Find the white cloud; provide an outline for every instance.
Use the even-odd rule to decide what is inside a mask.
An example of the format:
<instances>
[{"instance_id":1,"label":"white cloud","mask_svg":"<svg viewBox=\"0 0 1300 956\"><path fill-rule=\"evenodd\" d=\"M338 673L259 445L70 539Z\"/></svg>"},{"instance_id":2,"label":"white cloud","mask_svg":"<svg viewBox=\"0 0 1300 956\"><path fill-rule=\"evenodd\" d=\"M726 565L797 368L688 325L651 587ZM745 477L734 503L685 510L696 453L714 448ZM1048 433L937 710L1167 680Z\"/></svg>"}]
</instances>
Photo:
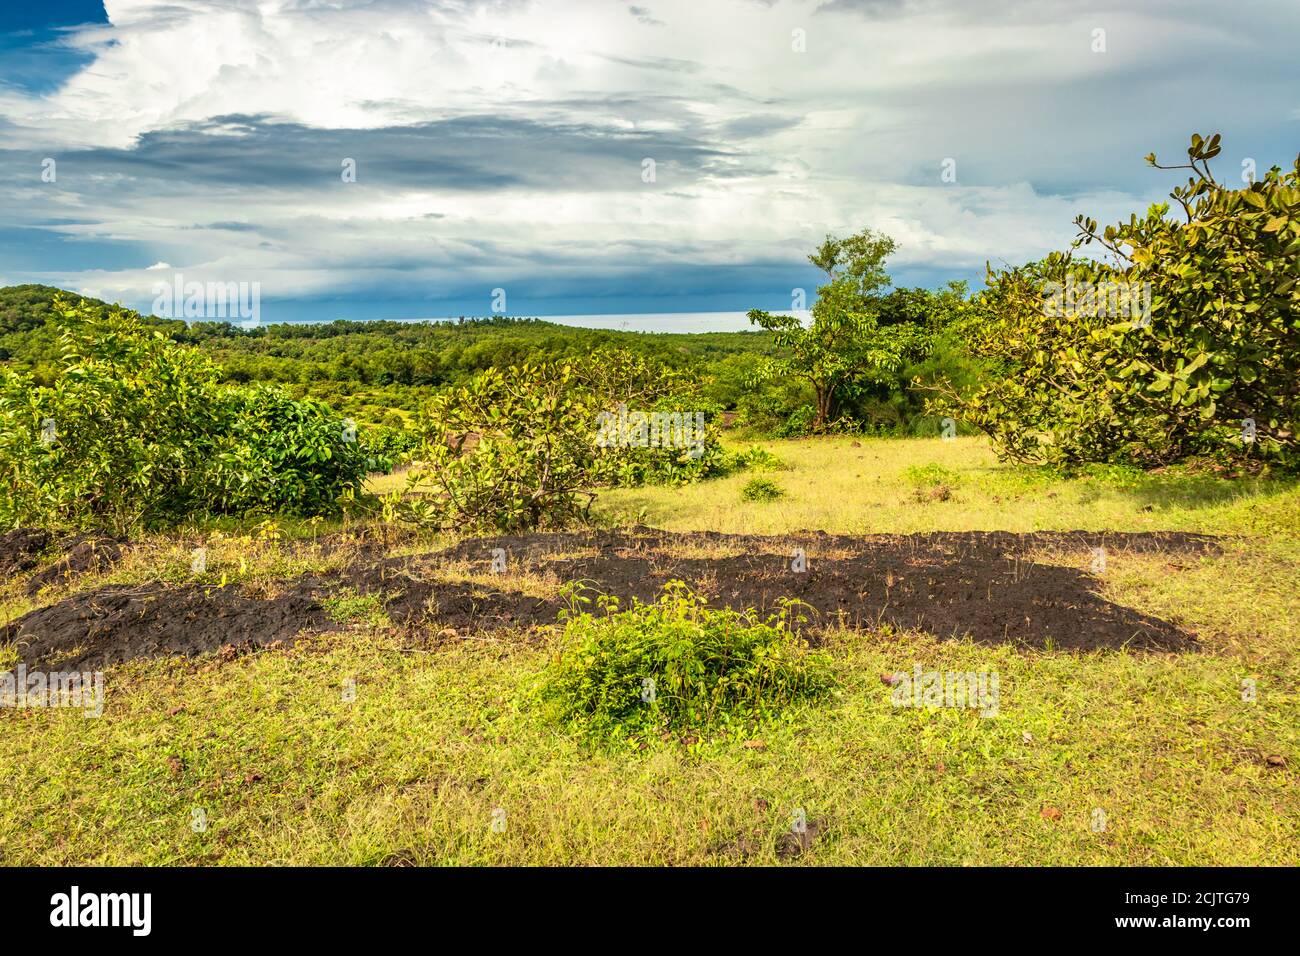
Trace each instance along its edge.
<instances>
[{"instance_id":1,"label":"white cloud","mask_svg":"<svg viewBox=\"0 0 1300 956\"><path fill-rule=\"evenodd\" d=\"M83 241L131 241L167 258L150 267L92 272L96 286L139 297L169 261L194 274L232 270L288 295L313 295L374 281L437 284L498 275L617 274L617 270L798 259L823 233L876 225L899 238L899 264L966 273L988 261L1022 261L1069 241L1076 212L1112 219L1145 206L1169 185L1139 163L1147 150L1176 151L1191 131L1224 128L1227 147L1259 158L1278 146L1270 128L1295 137L1297 111L1279 76L1296 77L1288 40L1300 22L1294 3L1272 0L1245 19L1210 2L1133 7L1119 0L1034 6L993 2L850 3L657 0L639 7L607 2L298 2L294 0L106 0L110 26L88 29L74 39L96 60L47 97L0 92L0 147L71 155L90 147L141 151L129 190L61 163L59 191L0 185L19 222L69 213L54 230ZM641 183L639 156L622 186L581 189L549 150L530 158L533 173L488 189L442 189L420 184L418 167L392 186L368 178L364 158L358 184L336 188L340 156L316 155L321 177L218 189L188 168L149 167L142 137L236 114L315 128L356 131L356 154L365 154L366 132L464 117L530 121L568 130L575 150L622 132L698 144L720 153L707 173L661 162L656 184ZM462 158L469 173L495 168L496 156L470 154ZM204 131L237 144L248 129L233 124ZM72 283L92 275L54 263L46 273ZM958 183L940 182L939 163L956 158ZM1107 30L1107 53L1091 52L1092 29ZM806 31L807 52L791 50L795 29Z\"/></svg>"}]
</instances>

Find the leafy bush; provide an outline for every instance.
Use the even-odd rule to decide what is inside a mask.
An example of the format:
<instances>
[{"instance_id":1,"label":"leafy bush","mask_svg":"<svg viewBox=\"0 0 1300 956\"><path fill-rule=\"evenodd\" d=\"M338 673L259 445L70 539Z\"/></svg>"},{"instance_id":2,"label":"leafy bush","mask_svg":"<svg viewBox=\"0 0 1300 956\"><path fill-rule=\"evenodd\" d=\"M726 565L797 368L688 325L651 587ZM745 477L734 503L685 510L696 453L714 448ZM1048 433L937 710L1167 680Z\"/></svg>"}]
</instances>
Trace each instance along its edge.
<instances>
[{"instance_id":1,"label":"leafy bush","mask_svg":"<svg viewBox=\"0 0 1300 956\"><path fill-rule=\"evenodd\" d=\"M407 488L426 492L424 500L406 504L406 516L442 527L489 527L507 533L586 520L597 487L651 481L683 483L723 471L726 461L711 425L690 447L672 447L644 442L605 441L611 424L633 404L637 414L673 410L681 421L681 407L693 398L691 378L642 356L616 350L603 350L581 363L540 363L488 369L466 385L437 394L419 421L421 466L411 472Z\"/></svg>"},{"instance_id":2,"label":"leafy bush","mask_svg":"<svg viewBox=\"0 0 1300 956\"><path fill-rule=\"evenodd\" d=\"M758 445L753 445L743 451L733 453L729 460L729 470L736 470L752 469L757 470L781 470L788 467L782 459L772 452Z\"/></svg>"},{"instance_id":3,"label":"leafy bush","mask_svg":"<svg viewBox=\"0 0 1300 956\"><path fill-rule=\"evenodd\" d=\"M422 504L427 510L413 515L441 527L492 527L505 533L567 523L584 517L595 494L590 490L594 448L595 407L590 394L577 387L572 365L526 364L502 370L491 368L464 386L438 394L421 420L421 466L411 473L407 486L432 494Z\"/></svg>"},{"instance_id":4,"label":"leafy bush","mask_svg":"<svg viewBox=\"0 0 1300 956\"><path fill-rule=\"evenodd\" d=\"M61 370L52 387L39 387L26 376L0 367L0 523L67 525L124 534L136 528L174 525L199 513L279 510L310 515L331 509L342 491L359 486L364 476L363 459L342 437L343 422L320 404L297 402L275 389L235 390L217 385L218 370L202 353L176 344L129 312L59 304L56 320L61 345Z\"/></svg>"},{"instance_id":5,"label":"leafy bush","mask_svg":"<svg viewBox=\"0 0 1300 956\"><path fill-rule=\"evenodd\" d=\"M562 638L541 679L537 695L551 717L591 735L621 738L712 726L745 725L775 715L791 703L820 694L831 686L831 661L825 653L814 652L790 629L793 604L786 604L777 613L762 619L752 610L711 609L682 582L670 582L655 603L634 602L630 609L620 612L615 598L599 598L600 613L575 612L568 614Z\"/></svg>"},{"instance_id":6,"label":"leafy bush","mask_svg":"<svg viewBox=\"0 0 1300 956\"><path fill-rule=\"evenodd\" d=\"M742 488L741 496L744 501L772 501L785 497L785 491L776 483L766 477L753 477Z\"/></svg>"},{"instance_id":7,"label":"leafy bush","mask_svg":"<svg viewBox=\"0 0 1300 956\"><path fill-rule=\"evenodd\" d=\"M357 438L355 426L337 417L329 407L312 400L295 400L276 386L260 386L244 389L228 389L223 392L225 428L205 478L202 498L212 512L239 514L257 512L313 515L331 511L344 490L361 486L367 473L366 453Z\"/></svg>"},{"instance_id":8,"label":"leafy bush","mask_svg":"<svg viewBox=\"0 0 1300 956\"><path fill-rule=\"evenodd\" d=\"M408 462L413 452L419 448L420 442L419 436L401 422L400 416L393 416L398 423L382 424L363 428L360 432L361 449L364 453L368 470L381 472L387 474L397 467Z\"/></svg>"},{"instance_id":9,"label":"leafy bush","mask_svg":"<svg viewBox=\"0 0 1300 956\"><path fill-rule=\"evenodd\" d=\"M1220 152L1219 136L1196 136L1188 150L1188 163L1173 167L1192 171L1187 185L1171 191L1183 220L1169 217L1169 203L1153 205L1146 214L1098 231L1097 222L1079 216L1076 247L1097 243L1115 258L1115 264L1055 252L1041 262L993 274L977 305L982 318L973 346L992 372L976 389L952 388L943 406L988 433L1004 457L1022 461L1056 463L1107 462L1161 465L1200 455L1271 459L1290 466L1299 463L1300 382L1300 157L1287 173L1275 168L1243 189L1230 189L1213 178L1208 162Z\"/></svg>"},{"instance_id":10,"label":"leafy bush","mask_svg":"<svg viewBox=\"0 0 1300 956\"><path fill-rule=\"evenodd\" d=\"M171 343L161 333L144 330L135 319L118 310L102 317L87 309L64 309L61 318L62 375L51 388L36 387L23 375L0 369L0 465L4 471L5 499L0 516L7 525L54 522L99 528L121 534L139 524L153 525L177 520L193 509L202 495L203 476L212 457L214 436L220 431L222 410L214 402L216 369L204 356Z\"/></svg>"}]
</instances>

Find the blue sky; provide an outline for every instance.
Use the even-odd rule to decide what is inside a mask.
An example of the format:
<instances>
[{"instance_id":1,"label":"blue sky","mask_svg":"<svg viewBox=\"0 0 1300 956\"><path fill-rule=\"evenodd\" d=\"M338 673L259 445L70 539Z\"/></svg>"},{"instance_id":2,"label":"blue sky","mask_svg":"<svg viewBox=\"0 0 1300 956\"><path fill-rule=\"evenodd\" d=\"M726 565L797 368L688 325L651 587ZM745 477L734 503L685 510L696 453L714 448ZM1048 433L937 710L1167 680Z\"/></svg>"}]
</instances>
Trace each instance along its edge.
<instances>
[{"instance_id":1,"label":"blue sky","mask_svg":"<svg viewBox=\"0 0 1300 956\"><path fill-rule=\"evenodd\" d=\"M1260 0L1248 12L1211 0L1037 0L643 0L635 5L606 0L112 0L0 6L0 283L44 282L147 308L159 279L260 282L263 320L486 314L499 287L512 314L659 312L789 308L792 288L814 289L818 278L803 258L822 236L870 226L893 234L900 247L890 269L899 285L981 278L985 263L1018 263L1069 243L1075 213L1113 221L1162 198L1175 179L1142 164L1147 151L1176 160L1192 132L1224 134L1219 175L1239 181L1244 163L1289 165L1300 150L1300 3Z\"/></svg>"},{"instance_id":2,"label":"blue sky","mask_svg":"<svg viewBox=\"0 0 1300 956\"><path fill-rule=\"evenodd\" d=\"M53 0L47 3L13 3L0 7L0 82L27 93L38 94L53 92L74 73L93 63L93 56L61 42L75 28L91 24L106 24L107 18L102 0Z\"/></svg>"}]
</instances>

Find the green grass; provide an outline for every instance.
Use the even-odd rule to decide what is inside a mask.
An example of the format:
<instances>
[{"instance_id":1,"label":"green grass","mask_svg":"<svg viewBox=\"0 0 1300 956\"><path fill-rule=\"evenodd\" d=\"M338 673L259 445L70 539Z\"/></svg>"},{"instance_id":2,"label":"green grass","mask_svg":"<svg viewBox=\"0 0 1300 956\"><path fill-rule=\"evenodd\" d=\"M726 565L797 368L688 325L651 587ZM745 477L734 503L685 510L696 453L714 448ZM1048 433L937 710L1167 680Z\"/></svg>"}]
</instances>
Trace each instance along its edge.
<instances>
[{"instance_id":1,"label":"green grass","mask_svg":"<svg viewBox=\"0 0 1300 956\"><path fill-rule=\"evenodd\" d=\"M520 634L472 635L423 651L386 626L376 604L349 592L332 596L330 612L350 629L240 659L136 662L107 672L105 715L93 720L69 710L0 710L0 864L216 863L227 864L757 864L1290 865L1300 864L1300 609L1300 504L1295 483L1104 472L1067 480L1004 466L976 439L892 441L838 439L766 443L788 466L779 475L787 494L776 507L741 501L744 473L694 487L631 489L601 495L602 520L643 520L669 529L782 534L810 528L842 533L998 529L1188 530L1230 535L1218 556L1110 554L1101 587L1108 600L1192 628L1202 649L1179 654L1033 652L882 630L828 636L836 688L822 699L794 704L741 741L732 736L649 738L638 751L597 746L544 718L528 694L551 655L554 639ZM996 717L961 708L896 708L881 677L918 665L926 670L998 673L1001 700ZM270 545L243 572L254 582L334 559L312 552L287 558ZM792 861L776 854L800 809L820 830L808 851ZM159 574L183 577L190 541L158 542ZM913 492L935 479L953 490L948 500L920 499ZM1088 554L1042 553L1039 559L1088 566ZM144 557L113 573L137 581L149 573ZM233 568L235 555L215 548L217 567ZM206 831L191 829L196 807L206 815ZM492 830L495 810L505 811L505 831ZM406 541L397 551L427 550L427 543ZM1105 830L1091 828L1096 808L1105 814ZM1244 681L1253 681L1255 700L1243 700ZM529 587L553 590L563 582L535 581Z\"/></svg>"},{"instance_id":2,"label":"green grass","mask_svg":"<svg viewBox=\"0 0 1300 956\"><path fill-rule=\"evenodd\" d=\"M827 827L801 862L824 864L1297 864L1295 779L1297 704L1293 682L1260 676L1256 703L1241 701L1241 665L1211 656L1165 657L1033 655L906 636L839 636L833 643L840 686L829 702L795 707L747 745L729 740L652 742L639 754L590 749L520 703L546 652L518 643L465 644L436 654L402 654L388 637L370 635L259 654L227 664L159 663L123 667L110 676L105 717L90 720L68 711L7 713L3 749L6 779L0 810L4 863L370 864L396 859L433 864L703 864L737 862L736 847L749 847L748 863L769 863L796 810ZM985 719L969 709L895 709L879 676L919 663L930 669L995 670L1000 674L1000 714ZM1090 829L1094 807L1107 814L1105 832ZM506 832L490 828L495 808L506 810ZM195 807L206 815L206 833L191 829ZM346 679L356 680L355 701L343 699Z\"/></svg>"},{"instance_id":3,"label":"green grass","mask_svg":"<svg viewBox=\"0 0 1300 956\"><path fill-rule=\"evenodd\" d=\"M346 624L360 624L378 628L388 627L391 623L385 613L383 596L376 594L358 595L353 588L327 598L322 602L328 617L337 623Z\"/></svg>"},{"instance_id":4,"label":"green grass","mask_svg":"<svg viewBox=\"0 0 1300 956\"><path fill-rule=\"evenodd\" d=\"M780 483L787 493L778 509L755 510L741 505L741 489L752 476L744 473L686 488L649 487L603 491L594 512L613 522L637 520L671 530L714 530L729 533L781 534L799 530L822 530L833 533L906 533L926 531L1004 530L1022 532L1041 530L1179 530L1300 539L1300 483L1171 475L1134 476L1127 472L1067 479L999 463L983 438L900 440L838 437L812 440L761 442L788 464ZM954 486L949 500L918 504L914 492L916 485L944 475Z\"/></svg>"}]
</instances>

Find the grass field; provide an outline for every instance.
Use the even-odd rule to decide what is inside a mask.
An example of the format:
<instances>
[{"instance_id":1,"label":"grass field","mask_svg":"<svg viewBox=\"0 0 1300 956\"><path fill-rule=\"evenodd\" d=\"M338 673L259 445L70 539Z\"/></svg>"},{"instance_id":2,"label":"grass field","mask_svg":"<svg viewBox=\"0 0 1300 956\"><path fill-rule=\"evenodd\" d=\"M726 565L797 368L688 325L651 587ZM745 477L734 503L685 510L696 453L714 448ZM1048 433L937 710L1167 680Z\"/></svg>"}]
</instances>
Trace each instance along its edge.
<instances>
[{"instance_id":1,"label":"grass field","mask_svg":"<svg viewBox=\"0 0 1300 956\"><path fill-rule=\"evenodd\" d=\"M327 607L345 629L258 653L134 661L109 670L104 716L92 720L71 709L0 709L0 863L441 864L1300 864L1300 606L1300 489L1292 482L1106 472L1068 480L1000 465L980 440L843 440L765 443L787 466L763 474L786 491L775 502L741 500L752 471L693 487L628 489L602 495L596 514L603 524L774 535L816 530L847 534L982 530L1180 530L1224 536L1214 555L1113 554L1095 584L1106 600L1193 631L1197 648L1180 653L1074 652L952 640L886 627L869 632L834 629L824 637L838 678L836 691L745 734L653 740L637 749L582 740L543 721L527 693L548 658L550 635L508 630L463 635L435 646L414 645L367 597L340 593ZM882 676L918 666L927 670L997 673L1001 697L996 717L956 707L894 707ZM28 598L15 580L3 592L6 619L106 580L180 579L192 540L151 541L112 571ZM230 578L274 592L279 581L347 559L347 554L289 548L304 526L225 558ZM1045 549L1035 559L1088 568L1089 554ZM400 549L416 552L433 544L407 538Z\"/></svg>"}]
</instances>

